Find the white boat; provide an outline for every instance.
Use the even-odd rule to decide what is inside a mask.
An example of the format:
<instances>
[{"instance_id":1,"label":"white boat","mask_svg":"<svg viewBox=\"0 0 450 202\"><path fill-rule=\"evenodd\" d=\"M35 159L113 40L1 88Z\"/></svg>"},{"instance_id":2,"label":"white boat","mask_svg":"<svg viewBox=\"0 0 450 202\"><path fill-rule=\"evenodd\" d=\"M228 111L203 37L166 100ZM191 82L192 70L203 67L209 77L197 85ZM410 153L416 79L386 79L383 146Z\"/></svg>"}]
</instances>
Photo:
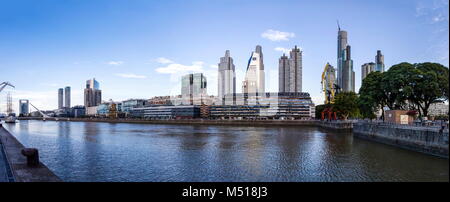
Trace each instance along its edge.
<instances>
[{"instance_id":1,"label":"white boat","mask_svg":"<svg viewBox=\"0 0 450 202\"><path fill-rule=\"evenodd\" d=\"M17 118L14 116L7 116L5 119L5 123L16 123Z\"/></svg>"}]
</instances>

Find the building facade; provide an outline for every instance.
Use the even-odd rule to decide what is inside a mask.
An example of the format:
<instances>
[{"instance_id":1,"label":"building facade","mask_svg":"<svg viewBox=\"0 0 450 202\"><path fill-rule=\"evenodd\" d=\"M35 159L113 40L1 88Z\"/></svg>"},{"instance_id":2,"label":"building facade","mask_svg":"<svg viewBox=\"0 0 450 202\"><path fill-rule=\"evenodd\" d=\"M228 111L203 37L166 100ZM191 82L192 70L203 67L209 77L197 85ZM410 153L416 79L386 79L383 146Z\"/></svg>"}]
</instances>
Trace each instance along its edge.
<instances>
[{"instance_id":1,"label":"building facade","mask_svg":"<svg viewBox=\"0 0 450 202\"><path fill-rule=\"evenodd\" d=\"M236 83L235 66L233 63L233 59L230 55L230 51L226 49L225 56L220 58L220 62L218 65L218 98L223 100L225 94L232 94L236 93Z\"/></svg>"},{"instance_id":2,"label":"building facade","mask_svg":"<svg viewBox=\"0 0 450 202\"><path fill-rule=\"evenodd\" d=\"M302 92L302 51L296 46L290 51L289 58L283 54L279 60L279 92Z\"/></svg>"},{"instance_id":3,"label":"building facade","mask_svg":"<svg viewBox=\"0 0 450 202\"><path fill-rule=\"evenodd\" d=\"M86 87L84 90L84 105L86 108L89 107L98 106L101 102L101 91L99 88L99 83L93 78L94 79L87 80L86 83Z\"/></svg>"},{"instance_id":4,"label":"building facade","mask_svg":"<svg viewBox=\"0 0 450 202\"><path fill-rule=\"evenodd\" d=\"M138 117L148 119L184 119L199 118L200 116L200 107L196 105L182 105L178 106L152 106L140 108L135 108L131 111L131 115L134 117Z\"/></svg>"},{"instance_id":5,"label":"building facade","mask_svg":"<svg viewBox=\"0 0 450 202\"><path fill-rule=\"evenodd\" d=\"M69 105L71 105L70 101L71 97L71 88L68 86L66 86L64 90L64 107L68 109L72 106Z\"/></svg>"},{"instance_id":6,"label":"building facade","mask_svg":"<svg viewBox=\"0 0 450 202\"><path fill-rule=\"evenodd\" d=\"M338 34L337 59L338 69L337 79L337 83L339 87L342 91L351 92L349 91L354 92L355 90L355 74L353 68L353 61L351 58L351 46L347 44L348 38L347 31L341 30L339 27Z\"/></svg>"},{"instance_id":7,"label":"building facade","mask_svg":"<svg viewBox=\"0 0 450 202\"><path fill-rule=\"evenodd\" d=\"M206 77L202 74L204 73L197 73L193 74L188 74L182 77L181 94L183 99L182 104L187 105L202 104L205 97L207 97L207 82Z\"/></svg>"},{"instance_id":8,"label":"building facade","mask_svg":"<svg viewBox=\"0 0 450 202\"><path fill-rule=\"evenodd\" d=\"M376 64L372 62L368 63L366 63L361 66L361 81L363 81L366 76L370 73L374 71L376 71Z\"/></svg>"},{"instance_id":9,"label":"building facade","mask_svg":"<svg viewBox=\"0 0 450 202\"><path fill-rule=\"evenodd\" d=\"M58 109L63 109L64 105L63 100L64 90L63 88L59 88L58 91Z\"/></svg>"},{"instance_id":10,"label":"building facade","mask_svg":"<svg viewBox=\"0 0 450 202\"><path fill-rule=\"evenodd\" d=\"M244 81L243 80L242 91L244 93L249 93L264 94L265 90L265 82L264 67L263 58L262 47L258 45L257 45L255 50L251 55L249 59L247 68Z\"/></svg>"},{"instance_id":11,"label":"building facade","mask_svg":"<svg viewBox=\"0 0 450 202\"><path fill-rule=\"evenodd\" d=\"M385 70L384 57L385 56L381 54L381 50L377 50L377 55L375 57L375 65L376 63L375 71L384 72Z\"/></svg>"},{"instance_id":12,"label":"building facade","mask_svg":"<svg viewBox=\"0 0 450 202\"><path fill-rule=\"evenodd\" d=\"M148 100L144 99L131 99L123 101L122 102L120 111L125 113L125 116L129 115L132 109L135 108L141 108L147 105L148 104Z\"/></svg>"},{"instance_id":13,"label":"building facade","mask_svg":"<svg viewBox=\"0 0 450 202\"><path fill-rule=\"evenodd\" d=\"M20 99L19 102L19 116L27 116L29 113L29 100L25 99Z\"/></svg>"}]
</instances>

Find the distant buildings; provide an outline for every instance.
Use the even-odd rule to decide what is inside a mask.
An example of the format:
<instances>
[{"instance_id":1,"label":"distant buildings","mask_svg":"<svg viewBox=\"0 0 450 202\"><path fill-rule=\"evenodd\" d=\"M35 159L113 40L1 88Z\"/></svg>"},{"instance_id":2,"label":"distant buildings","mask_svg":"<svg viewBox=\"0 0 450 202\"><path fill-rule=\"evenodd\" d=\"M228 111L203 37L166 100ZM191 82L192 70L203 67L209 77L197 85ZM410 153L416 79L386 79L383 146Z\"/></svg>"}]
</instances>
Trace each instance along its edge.
<instances>
[{"instance_id":1,"label":"distant buildings","mask_svg":"<svg viewBox=\"0 0 450 202\"><path fill-rule=\"evenodd\" d=\"M290 52L290 56L289 58L283 54L279 60L279 92L302 92L302 51L295 46Z\"/></svg>"},{"instance_id":2,"label":"distant buildings","mask_svg":"<svg viewBox=\"0 0 450 202\"><path fill-rule=\"evenodd\" d=\"M58 91L58 109L63 109L64 105L63 104L63 98L64 90L63 88L59 88Z\"/></svg>"},{"instance_id":3,"label":"distant buildings","mask_svg":"<svg viewBox=\"0 0 450 202\"><path fill-rule=\"evenodd\" d=\"M380 50L377 50L377 54L375 57L375 63L372 62L363 64L361 67L361 81L370 73L376 71L380 72L384 72L385 67L384 62L384 55L382 55Z\"/></svg>"},{"instance_id":4,"label":"distant buildings","mask_svg":"<svg viewBox=\"0 0 450 202\"><path fill-rule=\"evenodd\" d=\"M366 63L361 66L361 81L363 81L366 76L370 73L377 70L375 70L376 68L376 64L372 62L369 63Z\"/></svg>"},{"instance_id":5,"label":"distant buildings","mask_svg":"<svg viewBox=\"0 0 450 202\"><path fill-rule=\"evenodd\" d=\"M337 79L337 83L339 87L342 91L353 92L355 91L355 74L353 70L353 61L351 58L351 49L350 45L347 44L347 32L339 28L338 33L338 39L337 58L338 70Z\"/></svg>"},{"instance_id":6,"label":"distant buildings","mask_svg":"<svg viewBox=\"0 0 450 202\"><path fill-rule=\"evenodd\" d=\"M225 56L220 58L220 62L218 65L218 99L223 101L224 95L228 94L232 94L236 93L236 83L235 66L233 63L233 59L230 55L230 51L226 49Z\"/></svg>"},{"instance_id":7,"label":"distant buildings","mask_svg":"<svg viewBox=\"0 0 450 202\"><path fill-rule=\"evenodd\" d=\"M243 80L242 91L244 93L248 93L263 94L265 91L265 84L264 65L263 60L262 47L259 45L257 45L255 51L254 51L249 59L244 82Z\"/></svg>"},{"instance_id":8,"label":"distant buildings","mask_svg":"<svg viewBox=\"0 0 450 202\"><path fill-rule=\"evenodd\" d=\"M187 105L192 105L196 104L198 105L203 103L202 99L207 96L207 82L206 77L202 74L204 73L197 73L193 74L188 74L182 77L181 91L182 99L183 99L182 104Z\"/></svg>"},{"instance_id":9,"label":"distant buildings","mask_svg":"<svg viewBox=\"0 0 450 202\"><path fill-rule=\"evenodd\" d=\"M19 102L19 116L27 116L29 113L29 100L25 99L20 99Z\"/></svg>"},{"instance_id":10,"label":"distant buildings","mask_svg":"<svg viewBox=\"0 0 450 202\"><path fill-rule=\"evenodd\" d=\"M68 86L66 86L64 92L64 107L68 109L69 109L71 104L70 105L71 93L71 88Z\"/></svg>"},{"instance_id":11,"label":"distant buildings","mask_svg":"<svg viewBox=\"0 0 450 202\"><path fill-rule=\"evenodd\" d=\"M98 106L101 102L102 97L101 96L101 91L99 88L99 83L93 78L94 79L87 80L86 83L86 87L84 90L84 105L86 108L91 107ZM86 111L88 111L87 108Z\"/></svg>"}]
</instances>

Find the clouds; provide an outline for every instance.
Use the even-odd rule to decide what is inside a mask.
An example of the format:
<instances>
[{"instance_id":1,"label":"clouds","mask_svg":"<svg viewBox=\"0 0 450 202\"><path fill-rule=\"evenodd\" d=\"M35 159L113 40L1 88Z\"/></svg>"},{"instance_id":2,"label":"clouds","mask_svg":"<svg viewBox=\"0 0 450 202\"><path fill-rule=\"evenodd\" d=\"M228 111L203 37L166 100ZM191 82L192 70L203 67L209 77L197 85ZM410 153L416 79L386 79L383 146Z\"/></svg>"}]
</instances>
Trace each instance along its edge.
<instances>
[{"instance_id":1,"label":"clouds","mask_svg":"<svg viewBox=\"0 0 450 202\"><path fill-rule=\"evenodd\" d=\"M161 67L156 68L156 72L164 74L174 74L181 73L198 72L202 71L204 63L200 61L195 61L197 62L193 62L192 65L186 65L175 63L169 63L167 66Z\"/></svg>"},{"instance_id":2,"label":"clouds","mask_svg":"<svg viewBox=\"0 0 450 202\"><path fill-rule=\"evenodd\" d=\"M143 79L148 78L146 76L142 75L138 75L130 73L118 73L114 75L124 78L140 79Z\"/></svg>"},{"instance_id":3,"label":"clouds","mask_svg":"<svg viewBox=\"0 0 450 202\"><path fill-rule=\"evenodd\" d=\"M156 59L156 62L163 64L167 64L174 63L174 62L168 59L163 57L160 57Z\"/></svg>"},{"instance_id":4,"label":"clouds","mask_svg":"<svg viewBox=\"0 0 450 202\"><path fill-rule=\"evenodd\" d=\"M109 65L118 66L123 64L125 62L121 61L110 61L106 63Z\"/></svg>"},{"instance_id":5,"label":"clouds","mask_svg":"<svg viewBox=\"0 0 450 202\"><path fill-rule=\"evenodd\" d=\"M284 32L276 30L268 29L270 30L267 30L261 34L261 37L264 38L268 39L272 41L288 41L290 37L291 38L295 37L295 34L291 32Z\"/></svg>"},{"instance_id":6,"label":"clouds","mask_svg":"<svg viewBox=\"0 0 450 202\"><path fill-rule=\"evenodd\" d=\"M277 47L273 49L276 51L279 51L283 53L288 54L290 50L291 49L281 47Z\"/></svg>"}]
</instances>

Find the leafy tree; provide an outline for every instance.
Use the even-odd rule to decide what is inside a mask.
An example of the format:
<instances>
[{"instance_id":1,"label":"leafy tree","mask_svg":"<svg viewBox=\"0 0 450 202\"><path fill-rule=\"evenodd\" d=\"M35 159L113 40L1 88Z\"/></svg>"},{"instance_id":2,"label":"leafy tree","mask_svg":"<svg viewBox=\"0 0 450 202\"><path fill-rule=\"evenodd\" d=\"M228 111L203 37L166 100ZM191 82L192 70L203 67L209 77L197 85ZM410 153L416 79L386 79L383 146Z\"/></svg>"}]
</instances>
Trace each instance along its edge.
<instances>
[{"instance_id":1,"label":"leafy tree","mask_svg":"<svg viewBox=\"0 0 450 202\"><path fill-rule=\"evenodd\" d=\"M427 63L422 63L416 64L416 68L421 71L424 72L435 72L438 80L439 89L441 90L443 96L442 97L442 101L448 100L449 98L449 71L448 67L446 67L438 63L433 63L425 62Z\"/></svg>"},{"instance_id":2,"label":"leafy tree","mask_svg":"<svg viewBox=\"0 0 450 202\"><path fill-rule=\"evenodd\" d=\"M411 92L406 92L411 89L405 89L409 84L411 80L412 75L414 75L415 68L412 64L404 62L393 66L386 72L383 75L381 85L381 89L384 95L381 96L386 98L386 105L391 109L405 109L406 103L408 97Z\"/></svg>"},{"instance_id":3,"label":"leafy tree","mask_svg":"<svg viewBox=\"0 0 450 202\"><path fill-rule=\"evenodd\" d=\"M323 104L321 105L317 105L315 108L315 113L316 119L320 119L322 115L323 110L326 108L328 108L332 106L331 104Z\"/></svg>"},{"instance_id":4,"label":"leafy tree","mask_svg":"<svg viewBox=\"0 0 450 202\"><path fill-rule=\"evenodd\" d=\"M358 103L361 113L362 117L372 119L376 118L375 112L387 104L387 99L386 95L382 89L382 83L383 73L379 72L371 72L363 81L359 93Z\"/></svg>"},{"instance_id":5,"label":"leafy tree","mask_svg":"<svg viewBox=\"0 0 450 202\"><path fill-rule=\"evenodd\" d=\"M359 115L358 100L358 96L353 92L341 92L335 96L334 102L333 107L334 105L334 110L337 111L340 116L345 120L346 120L350 117L358 117Z\"/></svg>"}]
</instances>

